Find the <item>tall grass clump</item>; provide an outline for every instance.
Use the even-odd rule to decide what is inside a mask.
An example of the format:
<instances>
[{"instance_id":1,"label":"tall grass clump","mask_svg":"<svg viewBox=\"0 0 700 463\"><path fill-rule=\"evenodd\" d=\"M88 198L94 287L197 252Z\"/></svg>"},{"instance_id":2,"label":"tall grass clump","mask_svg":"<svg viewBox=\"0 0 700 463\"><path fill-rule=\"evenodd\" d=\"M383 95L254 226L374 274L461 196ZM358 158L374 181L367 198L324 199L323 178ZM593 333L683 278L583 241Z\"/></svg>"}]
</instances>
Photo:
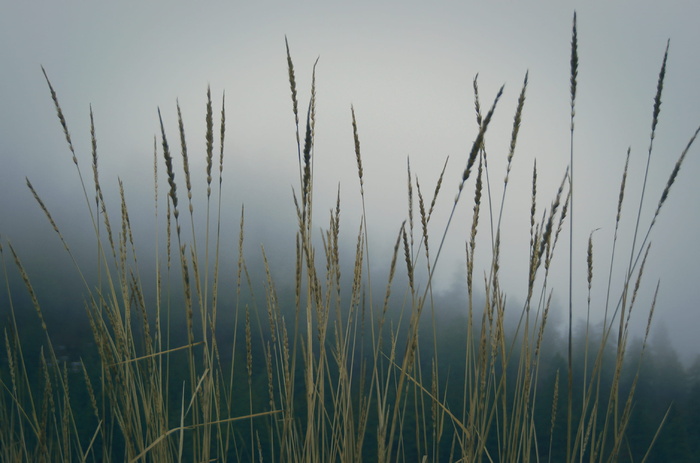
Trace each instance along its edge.
<instances>
[{"instance_id":1,"label":"tall grass clump","mask_svg":"<svg viewBox=\"0 0 700 463\"><path fill-rule=\"evenodd\" d=\"M75 266L84 289L85 314L94 340L94 362L80 361L78 378L58 355L43 314L48 309L14 247L8 240L0 241L0 253L8 296L9 317L3 332L5 350L0 399L0 457L4 461L291 461L295 462L408 461L618 461L637 454L646 459L657 435L633 453L627 431L635 409L635 390L655 308L657 284L639 354L629 354L630 325L650 249L650 235L700 127L679 156L648 224L640 220L649 195L645 176L640 193L630 254L620 287L613 285L619 227L624 213L630 150L627 154L617 202L609 205L615 220L608 274L603 327L600 337L587 330L582 353L574 352L573 315L590 314L595 252L593 233L574 216L574 122L579 60L575 15L571 46L570 161L549 204L541 205L536 162L528 174L531 186L526 297L516 308L501 283L503 214L522 127L526 119L529 76L526 72L516 98L506 166L500 198L493 194L488 164L487 135L492 121L503 113L504 86L483 107L477 76L473 81L476 123L464 166L449 170L447 159L434 185L425 186L407 163L407 215L403 223L397 223L385 275L380 275L370 244L366 203L381 201L366 195L361 143L361 108L349 108L362 211L349 263L343 260L340 219L342 208L340 188L324 224L314 210L314 179L316 100L314 62L310 98L301 103L289 45L285 39L300 180L291 197L296 214L294 274L280 282L262 245L258 259L264 275L257 279L244 252L246 209L241 209L237 241L223 228L226 113L223 95L217 121L210 89L206 92L204 173L195 173L179 103L174 131L158 108L159 129L153 148L154 247L146 252L136 248L126 191L119 179L119 209L109 208L101 184L95 123L90 109L92 182L84 177L57 94L45 71L50 95L78 175L95 240L94 264L86 267L80 262L42 198L41 185L26 184ZM442 256L449 252L446 237L464 202L469 202L464 251L466 276L459 346L451 345L449 361L438 342L439 295L434 291L434 277ZM551 366L546 337L554 292L550 281L561 236L568 225L569 239L568 271L570 277L565 362ZM43 339L22 339L11 278L17 271L41 325ZM666 47L654 100L647 169L658 124L668 51ZM232 283L223 285L224 248L237 250ZM202 174L207 186L203 212L199 210L192 179ZM572 260L586 258L587 281L573 281ZM446 223L436 223L435 208L443 202L451 209ZM573 300L574 285L586 284L588 300ZM476 256L483 246L489 258L486 269L476 268ZM577 248L573 232L589 234L585 251ZM294 289L289 297L278 288L288 285ZM514 329L505 320L517 312ZM32 348L39 364L27 362Z\"/></svg>"}]
</instances>

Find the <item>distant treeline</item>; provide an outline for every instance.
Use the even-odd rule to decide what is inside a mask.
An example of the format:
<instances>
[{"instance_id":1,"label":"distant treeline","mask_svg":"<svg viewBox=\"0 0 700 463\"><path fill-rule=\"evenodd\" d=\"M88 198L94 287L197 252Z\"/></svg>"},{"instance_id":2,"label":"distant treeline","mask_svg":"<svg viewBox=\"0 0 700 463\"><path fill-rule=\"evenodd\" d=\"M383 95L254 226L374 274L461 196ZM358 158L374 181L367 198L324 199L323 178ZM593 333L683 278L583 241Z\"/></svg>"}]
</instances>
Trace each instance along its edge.
<instances>
[{"instance_id":1,"label":"distant treeline","mask_svg":"<svg viewBox=\"0 0 700 463\"><path fill-rule=\"evenodd\" d=\"M638 367L640 372L637 382L631 421L627 433L627 446L619 461L641 461L650 442L655 441L646 461L700 462L700 354L690 364L684 364L670 343L664 327L647 344L642 357L642 339L630 341L621 381L623 395L630 388ZM46 317L53 344L69 375L74 412L79 419L77 425L84 439L88 440L96 422L90 411L80 360L84 362L95 385L99 384L99 359L86 317L81 312L78 300L66 306L48 308ZM546 431L537 436L539 461L564 461L566 451L566 363L567 338L550 326L543 343L533 416L538 430ZM454 313L454 302L442 301L451 308L436 319L438 356L433 356L432 325L426 316L421 333L420 366L415 374L429 385L432 359L438 358L442 401L453 413L462 410L465 363L464 353L466 320ZM585 375L590 375L600 343L600 330L582 325L574 335L574 421L579 419ZM253 391L260 391L253 398L252 410L269 410L264 344L264 337L268 336L264 312L253 316L254 335L252 346ZM27 365L38 365L40 353L46 337L30 305L15 306L21 337L27 347L24 353ZM599 395L606 404L610 399L610 388L615 366L615 343L611 340L601 359L604 365ZM233 331L233 314L222 309L226 322L219 325L219 346L223 364L229 364ZM186 376L186 353L170 353L171 389L178 390ZM234 426L235 439L243 448L251 441L248 420ZM173 316L171 345L186 344L186 337L178 317ZM234 408L243 416L249 412L247 381L239 381L241 402ZM245 350L237 349L234 374L246 377ZM376 442L371 434L365 440L363 452L368 458L376 453ZM444 441L441 445L441 460L448 461L455 443ZM405 427L424 417L413 416L416 408L406 406ZM406 397L407 402L429 399L414 387ZM270 436L262 428L255 430L263 451ZM7 357L3 356L0 363L3 379L7 383ZM367 336L365 352L357 352L358 360L363 354L369 363L371 350ZM504 373L515 378L517 365L515 360ZM8 313L2 311L2 329L9 330ZM513 358L518 359L521 343L513 342ZM239 322L237 335L240 343L245 334L243 324ZM369 415L368 431L372 433L375 416ZM405 448L405 455L418 454L418 449ZM178 410L177 394L173 394L173 409ZM37 376L37 385L41 384L38 368L31 369ZM495 432L489 446L497 446ZM400 313L394 309L394 319L398 322ZM248 451L239 449L239 455L247 455ZM511 320L511 332L518 320ZM558 393L554 388L559 374ZM303 386L299 384L299 395L303 395ZM20 294L15 293L14 298L24 300ZM399 346L405 336L399 335ZM553 409L555 393L558 402ZM358 366L357 381L361 380ZM413 442L405 439L404 446ZM174 416L172 426L178 425ZM552 425L552 411L556 414Z\"/></svg>"}]
</instances>

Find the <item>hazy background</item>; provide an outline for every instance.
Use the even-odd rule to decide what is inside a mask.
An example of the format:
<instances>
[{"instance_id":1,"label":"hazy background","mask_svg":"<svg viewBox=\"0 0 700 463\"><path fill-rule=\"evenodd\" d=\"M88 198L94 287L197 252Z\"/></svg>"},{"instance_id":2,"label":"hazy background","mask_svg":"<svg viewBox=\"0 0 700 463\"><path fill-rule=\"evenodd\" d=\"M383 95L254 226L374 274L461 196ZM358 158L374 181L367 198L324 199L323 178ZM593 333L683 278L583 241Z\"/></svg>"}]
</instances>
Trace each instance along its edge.
<instances>
[{"instance_id":1,"label":"hazy background","mask_svg":"<svg viewBox=\"0 0 700 463\"><path fill-rule=\"evenodd\" d=\"M117 178L123 179L132 222L139 236L153 236L153 140L159 132L157 110L160 106L172 146L178 146L175 101L179 99L188 136L193 175L204 176L204 118L206 85L211 85L216 120L226 91L227 139L224 176L226 256L234 255L241 204L245 203L250 260L256 260L259 243L264 243L280 276L291 267L295 221L291 192L298 182L297 157L284 45L285 34L290 44L302 109L308 103L312 66L317 57L316 200L317 226L325 225L340 182L343 236L352 250L361 213L352 138L350 104L355 106L362 146L372 260L377 267L387 266L397 230L406 215L406 157L429 197L447 155L450 159L432 232L435 250L476 130L471 79L478 73L484 110L502 83L507 87L486 140L494 199L499 200L513 114L525 71L531 72L526 105L507 198L502 251L502 279L514 311L519 309L526 284L531 172L537 158L540 208L548 207L569 161L569 70L571 23L574 7L578 11L579 72L575 145L576 182L574 247L577 319L585 318L585 251L589 233L596 228L593 306L602 313L619 184L627 148L632 147L624 224L618 250L618 276L626 264L649 140L652 104L667 38L671 42L661 115L652 157L643 225L647 224L674 164L700 122L700 62L698 58L700 4L693 1L593 5L553 1L533 5L472 2L209 2L7 2L0 13L0 234L17 248L31 272L50 274L68 301L72 291L60 278L74 276L59 243L25 185L25 175L31 179L79 255L90 255L93 234L79 183L39 65L44 66L59 96L86 181L90 180L89 104L94 112L103 185L116 218L118 211ZM640 297L638 319L643 322L658 277L662 280L655 326L664 327L685 359L700 352L697 328L700 318L700 207L700 144L689 154L651 238L653 244ZM460 280L473 188L469 182L442 258L436 287L447 291ZM568 228L559 243L554 302L561 308L567 303Z\"/></svg>"}]
</instances>

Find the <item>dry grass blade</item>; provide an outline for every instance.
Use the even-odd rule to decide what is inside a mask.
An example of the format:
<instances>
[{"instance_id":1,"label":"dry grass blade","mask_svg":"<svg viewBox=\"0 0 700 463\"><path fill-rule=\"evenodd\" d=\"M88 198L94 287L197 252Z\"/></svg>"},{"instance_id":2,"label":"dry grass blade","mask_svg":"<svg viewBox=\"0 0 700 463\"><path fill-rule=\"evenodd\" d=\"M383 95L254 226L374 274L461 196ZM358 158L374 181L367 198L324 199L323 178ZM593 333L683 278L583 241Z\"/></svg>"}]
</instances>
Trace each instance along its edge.
<instances>
[{"instance_id":1,"label":"dry grass blade","mask_svg":"<svg viewBox=\"0 0 700 463\"><path fill-rule=\"evenodd\" d=\"M436 185L428 212L426 221L429 222L432 214L434 210L436 204L437 198L441 188L444 175L449 160L449 156L445 158L445 162L442 169L437 182Z\"/></svg>"},{"instance_id":2,"label":"dry grass blade","mask_svg":"<svg viewBox=\"0 0 700 463\"><path fill-rule=\"evenodd\" d=\"M474 95L474 101L476 121L478 127L482 127L482 115L480 103L478 84L478 78L479 74L477 73L474 78L472 83Z\"/></svg>"},{"instance_id":3,"label":"dry grass blade","mask_svg":"<svg viewBox=\"0 0 700 463\"><path fill-rule=\"evenodd\" d=\"M313 143L311 122L310 118L312 107L311 102L307 111L306 127L303 156L303 183L302 196L304 208L307 212L307 217L310 217L310 202L312 179L312 175L311 156Z\"/></svg>"},{"instance_id":4,"label":"dry grass blade","mask_svg":"<svg viewBox=\"0 0 700 463\"><path fill-rule=\"evenodd\" d=\"M658 79L657 86L657 91L654 100L652 123L651 140L655 139L654 138L656 127L658 123L661 105L661 97L665 75L666 70L666 66L670 44L670 38L667 42L662 64ZM649 150L651 152L651 145Z\"/></svg>"},{"instance_id":5,"label":"dry grass blade","mask_svg":"<svg viewBox=\"0 0 700 463\"><path fill-rule=\"evenodd\" d=\"M575 102L577 89L578 65L579 65L578 54L577 22L576 12L574 12L573 19L571 47L570 72L570 78L571 118L571 130L574 131Z\"/></svg>"},{"instance_id":6,"label":"dry grass blade","mask_svg":"<svg viewBox=\"0 0 700 463\"><path fill-rule=\"evenodd\" d=\"M189 203L190 215L192 212L192 189L187 146L183 121L179 102L176 103L177 110L179 134L180 136L181 152L183 163L183 167L187 192Z\"/></svg>"},{"instance_id":7,"label":"dry grass blade","mask_svg":"<svg viewBox=\"0 0 700 463\"><path fill-rule=\"evenodd\" d=\"M577 19L575 11L573 17L571 47L570 70L570 143L569 182L569 200L571 211L569 218L569 265L568 318L568 389L567 432L567 457L569 460L572 456L571 438L572 430L573 402L573 351L572 340L573 318L573 265L574 229L574 130L575 104L579 61L578 56Z\"/></svg>"},{"instance_id":8,"label":"dry grass blade","mask_svg":"<svg viewBox=\"0 0 700 463\"><path fill-rule=\"evenodd\" d=\"M99 207L101 195L101 190L99 182L98 167L97 144L95 133L95 129L92 105L90 105L90 130L91 138L92 156L92 160L93 174L96 192L95 203L96 203L96 207L99 211Z\"/></svg>"},{"instance_id":9,"label":"dry grass blade","mask_svg":"<svg viewBox=\"0 0 700 463\"><path fill-rule=\"evenodd\" d=\"M178 351L191 348L204 343L203 341L199 341L194 343L161 351L138 357L129 358L125 360L108 365L108 367L114 367L125 364L129 363L136 362L147 359L151 359Z\"/></svg>"},{"instance_id":10,"label":"dry grass blade","mask_svg":"<svg viewBox=\"0 0 700 463\"><path fill-rule=\"evenodd\" d=\"M166 169L170 188L169 194L174 210L174 216L177 222L179 215L178 206L177 189L172 162L172 157L166 137L161 114L160 109L158 109L158 113L162 138L162 145L163 153L166 165ZM179 235L179 224L178 226L178 237Z\"/></svg>"},{"instance_id":11,"label":"dry grass blade","mask_svg":"<svg viewBox=\"0 0 700 463\"><path fill-rule=\"evenodd\" d=\"M511 169L512 159L513 158L522 121L522 115L525 101L529 72L526 72L524 79L522 88L518 100L516 111L514 118L510 144L507 159L506 177L503 183L507 184Z\"/></svg>"},{"instance_id":12,"label":"dry grass blade","mask_svg":"<svg viewBox=\"0 0 700 463\"><path fill-rule=\"evenodd\" d=\"M504 180L504 190L501 198L501 202L496 230L496 232L500 240L500 233L503 210L505 206L506 191L508 186L510 173L511 172L512 162L522 121L522 115L524 107L529 74L529 70L525 75L522 88L519 96L515 114L514 116L508 155L507 158L507 163L506 172Z\"/></svg>"},{"instance_id":13,"label":"dry grass blade","mask_svg":"<svg viewBox=\"0 0 700 463\"><path fill-rule=\"evenodd\" d=\"M213 159L213 125L212 104L210 86L207 87L206 122L206 131L205 135L206 143L206 169L207 179L206 177L207 185L207 198L211 195L211 190Z\"/></svg>"},{"instance_id":14,"label":"dry grass blade","mask_svg":"<svg viewBox=\"0 0 700 463\"><path fill-rule=\"evenodd\" d=\"M639 258L639 254L645 245L640 246L639 252L636 245L640 224L641 216L646 190L648 176L656 130L659 118L661 103L661 99L666 71L666 67L670 43L670 39L666 45L665 51L660 72L658 78L656 94L654 100L652 119L652 125L646 163L644 178L640 195L639 205L637 211L637 216L628 269L628 278L632 274L634 266L633 261L637 262ZM637 256L635 260L635 253Z\"/></svg>"},{"instance_id":15,"label":"dry grass blade","mask_svg":"<svg viewBox=\"0 0 700 463\"><path fill-rule=\"evenodd\" d=\"M288 41L285 35L285 43L287 60L288 70L288 74L291 92L291 96L293 105L293 112L295 117L296 131L296 137L297 145L299 149L299 163L301 166L301 156L300 145L299 128L298 105L296 83L293 63L291 58L289 46Z\"/></svg>"},{"instance_id":16,"label":"dry grass blade","mask_svg":"<svg viewBox=\"0 0 700 463\"><path fill-rule=\"evenodd\" d=\"M223 170L224 152L225 128L225 119L226 121L225 112L225 92L222 96L221 122L220 129L220 140L221 148L220 146L219 169L219 184L221 187Z\"/></svg>"},{"instance_id":17,"label":"dry grass blade","mask_svg":"<svg viewBox=\"0 0 700 463\"><path fill-rule=\"evenodd\" d=\"M408 206L409 228L409 233L411 240L411 251L413 254L413 243L414 245L413 236L413 184L410 166L410 158L407 157L407 184Z\"/></svg>"},{"instance_id":18,"label":"dry grass blade","mask_svg":"<svg viewBox=\"0 0 700 463\"><path fill-rule=\"evenodd\" d=\"M501 86L496 96L492 105L482 123L480 126L478 134L473 144L470 152L468 156L467 165L462 175L459 191L461 192L464 183L469 177L477 155L482 146L484 137L493 115L498 102L504 90L504 86Z\"/></svg>"},{"instance_id":19,"label":"dry grass blade","mask_svg":"<svg viewBox=\"0 0 700 463\"><path fill-rule=\"evenodd\" d=\"M41 66L42 72L48 85L55 108L67 142L72 155L72 160L75 165L78 165L77 159L70 134L67 125L63 112L59 103L57 95L53 87L43 66Z\"/></svg>"},{"instance_id":20,"label":"dry grass blade","mask_svg":"<svg viewBox=\"0 0 700 463\"><path fill-rule=\"evenodd\" d=\"M652 230L656 223L661 210L668 197L671 188L675 181L687 154L700 132L700 127L698 127L682 152L675 164L665 186L658 203L653 217L650 223L633 264L631 264L630 271L635 268L640 258L645 245L648 241Z\"/></svg>"},{"instance_id":21,"label":"dry grass blade","mask_svg":"<svg viewBox=\"0 0 700 463\"><path fill-rule=\"evenodd\" d=\"M631 148L628 148L626 156L625 165L623 170L623 174L622 179L620 185L620 190L618 198L617 210L616 219L616 231L619 224L621 216L622 208L624 197L626 184Z\"/></svg>"},{"instance_id":22,"label":"dry grass blade","mask_svg":"<svg viewBox=\"0 0 700 463\"><path fill-rule=\"evenodd\" d=\"M363 174L363 170L361 156L360 143L355 115L354 107L351 106L352 123L353 133L354 147L357 165L358 171L358 176L360 183L361 191L361 195L364 195L363 184L364 186Z\"/></svg>"},{"instance_id":23,"label":"dry grass blade","mask_svg":"<svg viewBox=\"0 0 700 463\"><path fill-rule=\"evenodd\" d=\"M404 254L405 262L407 267L407 271L411 293L413 294L415 290L414 285L414 268L411 256L409 244L405 228L404 227L402 234L403 243L404 247Z\"/></svg>"},{"instance_id":24,"label":"dry grass blade","mask_svg":"<svg viewBox=\"0 0 700 463\"><path fill-rule=\"evenodd\" d=\"M186 430L196 429L196 426L186 426L181 424L181 426L169 430L152 442L139 454L129 461L133 463L146 458L147 454L162 441L172 434L179 432L181 434ZM198 426L213 425L255 418L271 415L282 412L278 410L271 411L263 412L216 421L200 425ZM181 438L180 442L182 442Z\"/></svg>"},{"instance_id":25,"label":"dry grass blade","mask_svg":"<svg viewBox=\"0 0 700 463\"><path fill-rule=\"evenodd\" d=\"M700 127L698 127L691 138L674 166L658 203L652 222L652 227L655 222L663 205L667 198L670 190L679 172L689 150L700 132Z\"/></svg>"},{"instance_id":26,"label":"dry grass blade","mask_svg":"<svg viewBox=\"0 0 700 463\"><path fill-rule=\"evenodd\" d=\"M430 269L430 256L429 252L428 229L428 219L425 208L425 204L418 179L416 176L416 186L418 194L419 202L419 211L421 224L422 238L422 242L424 246L428 268L428 272ZM411 248L412 250L413 241L411 243Z\"/></svg>"},{"instance_id":27,"label":"dry grass blade","mask_svg":"<svg viewBox=\"0 0 700 463\"><path fill-rule=\"evenodd\" d=\"M34 188L32 184L28 178L25 178L26 184L35 199L46 216L55 232L57 233L61 240L65 248L68 249L68 246L63 237L57 225L45 204Z\"/></svg>"},{"instance_id":28,"label":"dry grass blade","mask_svg":"<svg viewBox=\"0 0 700 463\"><path fill-rule=\"evenodd\" d=\"M554 222L557 216L557 212L562 202L561 200L566 182L569 177L568 168L558 188L555 198L550 207L549 216L545 225L540 242L540 246L537 259L538 263L542 263L542 258L551 247L552 239L552 233ZM568 204L568 201L564 202Z\"/></svg>"}]
</instances>

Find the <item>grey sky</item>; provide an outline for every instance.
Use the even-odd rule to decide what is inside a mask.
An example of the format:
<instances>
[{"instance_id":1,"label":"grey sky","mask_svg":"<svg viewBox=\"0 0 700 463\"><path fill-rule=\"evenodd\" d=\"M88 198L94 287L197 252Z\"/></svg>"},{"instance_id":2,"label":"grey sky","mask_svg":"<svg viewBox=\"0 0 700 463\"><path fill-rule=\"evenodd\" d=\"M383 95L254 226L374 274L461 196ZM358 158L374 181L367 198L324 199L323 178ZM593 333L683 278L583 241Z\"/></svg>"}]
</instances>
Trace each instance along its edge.
<instances>
[{"instance_id":1,"label":"grey sky","mask_svg":"<svg viewBox=\"0 0 700 463\"><path fill-rule=\"evenodd\" d=\"M475 133L472 80L478 71L483 106L488 106L501 83L507 86L487 139L494 198L499 198L515 103L526 71L531 72L525 111L507 200L502 259L504 284L514 299L522 296L527 255L530 182L533 159L538 158L540 207L548 206L568 163L570 21L575 7L578 13L580 66L575 143L576 177L575 279L582 290L585 286L585 248L588 235L596 227L596 287L604 288L619 184L627 146L632 148L628 197L637 199L649 141L652 103L666 40L671 42L661 116L652 162L643 224L648 222L673 165L700 122L698 3L640 1L629 4L545 2L535 4L490 2L251 2L135 2L10 2L0 16L0 60L3 69L0 90L0 232L25 253L59 247L23 182L28 175L64 228L76 227L73 239L91 236L78 181L39 66L43 65L58 92L85 175L90 175L89 104L94 110L103 180L115 205L117 177L123 178L133 215L150 224L153 138L158 132L157 107L161 108L173 144L176 138L175 100L180 99L192 153L203 152L205 91L210 84L217 113L225 89L228 125L225 175L229 222L234 233L241 202L245 202L252 236L275 250L277 229L294 227L291 187L297 183L297 162L283 37L288 37L296 70L301 103L308 102L312 64L318 56L317 81L316 171L318 225L325 224L339 181L342 189L343 228L352 247L360 211L349 107L355 106L362 145L371 239L377 264L387 261L395 233L406 214L406 156L426 192L432 190L446 156L451 156L435 224L444 223ZM652 237L653 245L641 298L648 303L657 277L662 279L656 320L667 326L678 348L700 353L696 330L700 317L700 246L696 240L700 230L700 144L690 152ZM438 287L448 288L462 262L472 186L465 190L460 218L450 232ZM565 260L568 238L559 243L559 271L554 280L556 302L566 302ZM629 200L619 251L620 265L627 259L635 204ZM193 159L193 170L204 171L202 157ZM598 307L605 292L593 295ZM577 301L585 301L585 291L578 290ZM441 226L434 229L435 247Z\"/></svg>"}]
</instances>

